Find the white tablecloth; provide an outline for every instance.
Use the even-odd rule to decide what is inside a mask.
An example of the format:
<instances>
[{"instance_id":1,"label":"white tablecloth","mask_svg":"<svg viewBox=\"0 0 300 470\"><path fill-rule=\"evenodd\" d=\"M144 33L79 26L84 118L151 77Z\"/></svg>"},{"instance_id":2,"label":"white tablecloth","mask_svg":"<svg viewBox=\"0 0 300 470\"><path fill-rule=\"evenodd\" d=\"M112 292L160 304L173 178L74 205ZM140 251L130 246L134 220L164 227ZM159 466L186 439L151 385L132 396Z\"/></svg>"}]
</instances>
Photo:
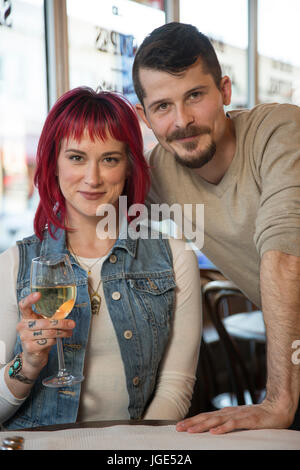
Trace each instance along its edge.
<instances>
[{"instance_id":1,"label":"white tablecloth","mask_svg":"<svg viewBox=\"0 0 300 470\"><path fill-rule=\"evenodd\" d=\"M280 430L253 430L239 431L217 436L209 433L196 434L180 433L176 431L174 425L158 426L140 425L136 426L130 425L116 425L111 427L72 429L53 431L13 431L0 433L1 444L5 436L22 435L25 440L25 450L111 450L221 450L300 450L300 431Z\"/></svg>"}]
</instances>

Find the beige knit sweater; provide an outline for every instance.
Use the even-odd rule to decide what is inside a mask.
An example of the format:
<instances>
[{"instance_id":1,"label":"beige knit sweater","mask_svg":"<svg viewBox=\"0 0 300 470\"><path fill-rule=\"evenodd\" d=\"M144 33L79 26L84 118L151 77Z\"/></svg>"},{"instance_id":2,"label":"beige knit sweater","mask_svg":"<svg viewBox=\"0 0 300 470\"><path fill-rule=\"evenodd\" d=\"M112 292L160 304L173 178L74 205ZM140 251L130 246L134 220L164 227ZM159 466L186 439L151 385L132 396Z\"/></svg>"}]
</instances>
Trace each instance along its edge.
<instances>
[{"instance_id":1,"label":"beige knit sweater","mask_svg":"<svg viewBox=\"0 0 300 470\"><path fill-rule=\"evenodd\" d=\"M228 112L234 123L237 141L235 154L230 166L220 183L215 185L207 182L192 170L179 165L172 156L158 144L148 156L152 174L152 185L148 198L148 203L157 203L204 204L204 240L203 253L259 307L261 306L259 279L260 258L268 250L279 250L285 253L300 256L300 107L286 104L263 104L255 107L251 110L240 110Z\"/></svg>"}]
</instances>

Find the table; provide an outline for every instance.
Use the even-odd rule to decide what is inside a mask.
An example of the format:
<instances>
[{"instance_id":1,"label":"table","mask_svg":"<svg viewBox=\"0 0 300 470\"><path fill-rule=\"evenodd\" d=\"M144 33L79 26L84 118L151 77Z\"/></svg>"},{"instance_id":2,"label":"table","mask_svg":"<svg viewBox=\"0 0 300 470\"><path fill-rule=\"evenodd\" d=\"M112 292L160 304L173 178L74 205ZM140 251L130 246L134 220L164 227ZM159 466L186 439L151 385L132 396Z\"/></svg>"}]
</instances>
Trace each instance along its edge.
<instances>
[{"instance_id":1,"label":"table","mask_svg":"<svg viewBox=\"0 0 300 470\"><path fill-rule=\"evenodd\" d=\"M253 341L257 343L266 344L266 334L262 311L258 310L254 311L234 314L227 317L223 319L223 322L229 335L239 339Z\"/></svg>"},{"instance_id":2,"label":"table","mask_svg":"<svg viewBox=\"0 0 300 470\"><path fill-rule=\"evenodd\" d=\"M113 421L93 422L35 428L31 430L0 432L1 443L5 436L12 435L22 435L25 439L25 450L136 450L140 451L147 450L153 451L164 450L197 450L300 450L300 431L282 430L253 430L238 431L222 435L214 436L207 432L199 434L178 433L175 428L175 422L169 421L146 421Z\"/></svg>"}]
</instances>

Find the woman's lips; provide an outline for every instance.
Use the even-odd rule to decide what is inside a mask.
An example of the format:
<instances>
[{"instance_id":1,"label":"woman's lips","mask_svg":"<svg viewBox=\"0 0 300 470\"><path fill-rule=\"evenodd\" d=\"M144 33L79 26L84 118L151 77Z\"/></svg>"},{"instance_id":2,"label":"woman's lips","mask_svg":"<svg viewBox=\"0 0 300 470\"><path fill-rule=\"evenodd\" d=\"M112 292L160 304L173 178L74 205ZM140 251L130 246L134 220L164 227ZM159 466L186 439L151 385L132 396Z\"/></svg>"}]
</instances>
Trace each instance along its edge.
<instances>
[{"instance_id":1,"label":"woman's lips","mask_svg":"<svg viewBox=\"0 0 300 470\"><path fill-rule=\"evenodd\" d=\"M106 193L103 192L99 192L95 193L89 192L85 192L79 191L79 192L85 199L90 200L96 200L98 199Z\"/></svg>"}]
</instances>

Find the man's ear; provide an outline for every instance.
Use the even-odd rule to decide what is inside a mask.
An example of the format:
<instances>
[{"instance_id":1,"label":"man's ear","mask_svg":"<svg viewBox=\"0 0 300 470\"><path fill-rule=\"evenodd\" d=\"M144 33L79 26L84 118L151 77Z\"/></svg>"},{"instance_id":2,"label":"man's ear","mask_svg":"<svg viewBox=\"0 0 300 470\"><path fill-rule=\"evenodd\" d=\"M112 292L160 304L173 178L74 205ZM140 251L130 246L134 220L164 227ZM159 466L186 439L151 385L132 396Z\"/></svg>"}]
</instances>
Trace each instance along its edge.
<instances>
[{"instance_id":1,"label":"man's ear","mask_svg":"<svg viewBox=\"0 0 300 470\"><path fill-rule=\"evenodd\" d=\"M139 116L149 129L151 129L151 127L145 113L144 107L140 104L139 103L135 105L136 110Z\"/></svg>"},{"instance_id":2,"label":"man's ear","mask_svg":"<svg viewBox=\"0 0 300 470\"><path fill-rule=\"evenodd\" d=\"M231 97L232 91L231 81L229 77L228 76L224 76L221 80L220 89L222 94L223 100L223 104L226 106L230 105L231 101Z\"/></svg>"}]
</instances>

